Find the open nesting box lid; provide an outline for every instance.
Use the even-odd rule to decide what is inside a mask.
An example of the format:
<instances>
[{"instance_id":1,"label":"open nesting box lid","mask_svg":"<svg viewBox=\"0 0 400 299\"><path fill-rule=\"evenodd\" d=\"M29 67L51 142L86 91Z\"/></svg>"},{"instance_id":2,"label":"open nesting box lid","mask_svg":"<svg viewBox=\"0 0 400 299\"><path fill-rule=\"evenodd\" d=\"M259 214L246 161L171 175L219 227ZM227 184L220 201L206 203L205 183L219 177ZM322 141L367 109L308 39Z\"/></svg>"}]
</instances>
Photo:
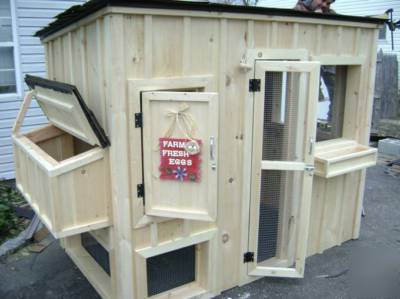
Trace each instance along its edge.
<instances>
[{"instance_id":1,"label":"open nesting box lid","mask_svg":"<svg viewBox=\"0 0 400 299\"><path fill-rule=\"evenodd\" d=\"M93 146L97 145L104 148L111 145L103 129L99 124L95 116L85 103L76 87L76 86L64 83L33 76L28 75L24 78L27 84L34 92L34 96L50 122L55 126L63 130Z\"/></svg>"}]
</instances>

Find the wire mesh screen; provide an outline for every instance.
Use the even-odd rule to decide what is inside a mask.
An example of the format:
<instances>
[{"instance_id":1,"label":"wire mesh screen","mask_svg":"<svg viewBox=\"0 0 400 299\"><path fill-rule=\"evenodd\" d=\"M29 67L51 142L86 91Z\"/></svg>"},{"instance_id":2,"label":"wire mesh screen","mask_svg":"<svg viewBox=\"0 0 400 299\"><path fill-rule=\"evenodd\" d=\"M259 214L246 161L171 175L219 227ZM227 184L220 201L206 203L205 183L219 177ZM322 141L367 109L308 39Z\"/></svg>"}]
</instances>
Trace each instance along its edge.
<instances>
[{"instance_id":1,"label":"wire mesh screen","mask_svg":"<svg viewBox=\"0 0 400 299\"><path fill-rule=\"evenodd\" d=\"M285 266L290 267L294 262L294 245L297 241L296 237L297 233L296 229L299 209L299 195L302 191L302 184L303 172L299 171L263 170L261 176L260 206L257 255L257 263L263 262L272 258L281 266ZM286 264L281 263L282 259L286 261Z\"/></svg>"},{"instance_id":2,"label":"wire mesh screen","mask_svg":"<svg viewBox=\"0 0 400 299\"><path fill-rule=\"evenodd\" d=\"M298 125L298 121L299 113L298 108L300 76L300 73L270 72L265 72L265 79L264 110L263 147L262 160L268 160L301 161L303 146L299 145L295 146L298 140L296 132Z\"/></svg>"},{"instance_id":3,"label":"wire mesh screen","mask_svg":"<svg viewBox=\"0 0 400 299\"><path fill-rule=\"evenodd\" d=\"M265 72L265 85L263 131L262 160L267 161L294 161L299 162L303 161L304 139L299 133L299 126L304 124L304 112L299 111L299 107L306 103L299 103L300 99L299 94L301 81L299 73L273 72ZM298 173L290 171L268 170L262 170L261 178L257 256L258 263L274 258L283 259L288 257L289 227L290 215L287 213L293 213L292 199L300 193L293 194L293 190L300 187L299 181L300 177Z\"/></svg>"},{"instance_id":4,"label":"wire mesh screen","mask_svg":"<svg viewBox=\"0 0 400 299\"><path fill-rule=\"evenodd\" d=\"M273 170L269 170L265 171L262 171L261 181L260 208L259 220L257 262L261 262L276 256L278 241L278 236L280 233L280 209L281 201L280 203L281 173L282 172Z\"/></svg>"},{"instance_id":5,"label":"wire mesh screen","mask_svg":"<svg viewBox=\"0 0 400 299\"><path fill-rule=\"evenodd\" d=\"M110 269L109 254L105 248L89 233L83 233L81 236L81 242L82 246L93 258L101 267L109 276L110 274Z\"/></svg>"},{"instance_id":6,"label":"wire mesh screen","mask_svg":"<svg viewBox=\"0 0 400 299\"><path fill-rule=\"evenodd\" d=\"M163 254L146 259L147 271L147 279L148 297L183 285L195 281L195 245L187 247Z\"/></svg>"}]
</instances>

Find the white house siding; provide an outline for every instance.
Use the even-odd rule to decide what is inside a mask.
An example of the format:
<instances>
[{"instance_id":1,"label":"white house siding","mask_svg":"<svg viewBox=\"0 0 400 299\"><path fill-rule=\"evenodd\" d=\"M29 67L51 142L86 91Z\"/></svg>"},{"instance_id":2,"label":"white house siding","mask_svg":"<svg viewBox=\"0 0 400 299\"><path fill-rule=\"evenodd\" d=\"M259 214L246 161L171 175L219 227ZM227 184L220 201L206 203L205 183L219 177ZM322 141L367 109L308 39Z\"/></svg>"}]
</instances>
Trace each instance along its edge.
<instances>
[{"instance_id":1,"label":"white house siding","mask_svg":"<svg viewBox=\"0 0 400 299\"><path fill-rule=\"evenodd\" d=\"M11 129L22 101L23 95L27 88L23 81L26 74L30 74L38 76L46 77L44 50L39 38L33 37L34 33L42 28L52 21L54 16L74 5L81 4L86 1L80 0L11 0L13 4L16 28L14 37L17 41L17 54L16 61L19 67L17 69L17 78L20 82L20 86L18 94L13 96L0 98L0 179L14 179L14 170L11 135ZM23 130L27 130L40 125L44 124L48 121L35 101L33 102L27 114L24 124Z\"/></svg>"},{"instance_id":2,"label":"white house siding","mask_svg":"<svg viewBox=\"0 0 400 299\"><path fill-rule=\"evenodd\" d=\"M400 0L384 0L386 1L378 0L337 0L333 3L332 7L337 13L349 15L362 16L383 15L385 11L391 8L394 10L393 19L396 21L400 19ZM394 32L394 50L392 52L390 31L387 29L386 40L378 40L378 49L382 49L386 53L393 53L397 55L399 63L400 61L400 28ZM293 8L297 0L259 0L259 6L282 8ZM399 68L399 89L400 87L400 66Z\"/></svg>"}]
</instances>

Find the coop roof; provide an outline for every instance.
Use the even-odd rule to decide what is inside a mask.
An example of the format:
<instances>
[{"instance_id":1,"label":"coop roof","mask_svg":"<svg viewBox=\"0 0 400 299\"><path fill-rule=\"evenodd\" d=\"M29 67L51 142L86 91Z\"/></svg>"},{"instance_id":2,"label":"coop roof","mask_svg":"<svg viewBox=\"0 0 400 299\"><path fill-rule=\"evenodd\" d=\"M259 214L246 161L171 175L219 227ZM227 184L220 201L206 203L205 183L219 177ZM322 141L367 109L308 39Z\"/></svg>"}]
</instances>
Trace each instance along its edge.
<instances>
[{"instance_id":1,"label":"coop roof","mask_svg":"<svg viewBox=\"0 0 400 299\"><path fill-rule=\"evenodd\" d=\"M91 0L81 5L77 5L70 8L64 12L56 16L56 20L35 34L42 39L83 18L105 7L131 7L136 8L159 9L195 11L224 13L249 14L277 16L282 16L332 20L356 22L381 24L385 23L385 19L377 18L353 16L334 14L325 14L296 11L292 9L271 8L255 6L247 6L231 5L203 2L163 0Z\"/></svg>"}]
</instances>

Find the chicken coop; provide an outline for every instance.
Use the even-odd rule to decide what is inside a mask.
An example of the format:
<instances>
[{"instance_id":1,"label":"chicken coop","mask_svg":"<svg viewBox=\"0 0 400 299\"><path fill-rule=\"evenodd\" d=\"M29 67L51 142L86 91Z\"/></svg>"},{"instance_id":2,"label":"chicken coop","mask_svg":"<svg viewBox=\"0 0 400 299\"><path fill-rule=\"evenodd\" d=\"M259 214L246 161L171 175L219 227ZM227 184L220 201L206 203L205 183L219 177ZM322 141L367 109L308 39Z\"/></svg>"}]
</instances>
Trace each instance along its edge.
<instances>
[{"instance_id":1,"label":"chicken coop","mask_svg":"<svg viewBox=\"0 0 400 299\"><path fill-rule=\"evenodd\" d=\"M225 290L266 276L300 278L304 275L306 258L359 236L366 168L376 163L376 150L368 146L373 99L377 36L384 19L299 12L285 9L233 6L201 2L167 1L92 0L63 12L53 23L37 33L45 46L48 79L30 76L25 79L29 89L14 127L13 133L17 187L102 298L210 298ZM48 126L22 133L20 128L31 101L37 101L49 120Z\"/></svg>"}]
</instances>

